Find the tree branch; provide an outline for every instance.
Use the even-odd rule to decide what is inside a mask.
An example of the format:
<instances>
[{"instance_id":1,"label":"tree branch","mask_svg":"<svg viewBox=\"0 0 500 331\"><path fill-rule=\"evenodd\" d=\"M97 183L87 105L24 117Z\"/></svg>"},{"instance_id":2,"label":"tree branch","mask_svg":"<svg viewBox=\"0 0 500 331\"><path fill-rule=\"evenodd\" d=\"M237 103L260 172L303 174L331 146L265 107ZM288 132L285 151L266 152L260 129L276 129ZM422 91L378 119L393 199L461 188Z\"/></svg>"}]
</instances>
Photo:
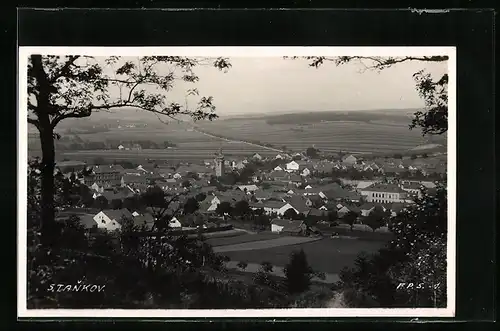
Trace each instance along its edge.
<instances>
[{"instance_id":1,"label":"tree branch","mask_svg":"<svg viewBox=\"0 0 500 331\"><path fill-rule=\"evenodd\" d=\"M39 124L38 120L30 118L26 119L28 120L28 123L33 125L39 130L40 130L39 125Z\"/></svg>"},{"instance_id":2,"label":"tree branch","mask_svg":"<svg viewBox=\"0 0 500 331\"><path fill-rule=\"evenodd\" d=\"M54 75L49 81L52 84L59 78L69 74L69 69L80 56L78 55L74 56L70 56L69 59L59 71L59 72Z\"/></svg>"}]
</instances>

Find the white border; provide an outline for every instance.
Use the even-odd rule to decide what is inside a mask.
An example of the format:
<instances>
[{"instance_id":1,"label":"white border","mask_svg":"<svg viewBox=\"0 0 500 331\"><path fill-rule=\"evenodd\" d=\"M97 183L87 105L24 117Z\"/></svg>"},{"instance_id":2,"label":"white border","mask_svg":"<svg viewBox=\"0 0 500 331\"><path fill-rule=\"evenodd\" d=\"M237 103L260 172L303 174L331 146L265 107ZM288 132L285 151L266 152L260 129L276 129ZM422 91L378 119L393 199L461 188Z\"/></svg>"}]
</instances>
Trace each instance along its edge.
<instances>
[{"instance_id":1,"label":"white border","mask_svg":"<svg viewBox=\"0 0 500 331\"><path fill-rule=\"evenodd\" d=\"M236 317L255 318L305 317L309 318L322 317L455 317L456 261L456 91L456 47L451 47L18 47L18 95L19 99L18 122L18 202L18 296L17 309L19 318L35 317L33 318L80 317L100 318L111 317L153 318L176 318L217 317L232 318ZM331 56L355 55L376 56L417 56L448 55L449 91L448 168L448 228L447 251L447 308L375 309L359 309L355 308L343 309L332 308L322 309L257 309L235 310L144 310L96 309L61 309L27 310L26 281L27 268L26 263L27 189L27 107L27 64L28 56L33 53L59 55L86 55L101 56L118 55L122 56L165 55L217 57L249 57L316 56L320 55Z\"/></svg>"}]
</instances>

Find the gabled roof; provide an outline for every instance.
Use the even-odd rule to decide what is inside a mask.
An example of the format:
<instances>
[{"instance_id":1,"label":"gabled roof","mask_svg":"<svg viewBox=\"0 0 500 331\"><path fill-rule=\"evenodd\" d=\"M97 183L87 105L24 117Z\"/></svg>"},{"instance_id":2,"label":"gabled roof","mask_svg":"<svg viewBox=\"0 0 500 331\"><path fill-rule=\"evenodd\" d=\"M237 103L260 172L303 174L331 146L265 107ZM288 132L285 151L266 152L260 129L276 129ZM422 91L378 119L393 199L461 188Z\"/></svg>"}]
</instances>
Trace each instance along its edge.
<instances>
[{"instance_id":1,"label":"gabled roof","mask_svg":"<svg viewBox=\"0 0 500 331\"><path fill-rule=\"evenodd\" d=\"M364 189L365 191L374 192L398 193L407 193L403 190L398 186L394 184L376 183L375 183Z\"/></svg>"},{"instance_id":2,"label":"gabled roof","mask_svg":"<svg viewBox=\"0 0 500 331\"><path fill-rule=\"evenodd\" d=\"M108 173L121 173L125 170L119 165L101 165L97 166L93 166L93 171L95 174Z\"/></svg>"},{"instance_id":3,"label":"gabled roof","mask_svg":"<svg viewBox=\"0 0 500 331\"><path fill-rule=\"evenodd\" d=\"M114 220L118 222L121 222L122 218L127 218L131 219L134 217L133 216L128 209L124 208L123 209L117 210L107 209L109 210L103 210L102 212L108 217L112 220Z\"/></svg>"},{"instance_id":4,"label":"gabled roof","mask_svg":"<svg viewBox=\"0 0 500 331\"><path fill-rule=\"evenodd\" d=\"M105 190L100 194L103 196L109 201L116 200L122 200L128 197L134 196L133 195L133 193L128 190L121 190L117 192L109 191Z\"/></svg>"},{"instance_id":5,"label":"gabled roof","mask_svg":"<svg viewBox=\"0 0 500 331\"><path fill-rule=\"evenodd\" d=\"M287 204L288 203L281 201L277 201L269 200L260 203L257 205L255 205L259 208L270 208L277 209L281 208Z\"/></svg>"},{"instance_id":6,"label":"gabled roof","mask_svg":"<svg viewBox=\"0 0 500 331\"><path fill-rule=\"evenodd\" d=\"M352 205L346 204L348 205L345 205L340 209L344 208L348 209L348 210L353 212L360 213L361 211L361 210L358 206Z\"/></svg>"},{"instance_id":7,"label":"gabled roof","mask_svg":"<svg viewBox=\"0 0 500 331\"><path fill-rule=\"evenodd\" d=\"M361 211L362 210L370 210L374 208L375 208L376 205L372 203L365 203L359 207Z\"/></svg>"},{"instance_id":8,"label":"gabled roof","mask_svg":"<svg viewBox=\"0 0 500 331\"><path fill-rule=\"evenodd\" d=\"M306 212L309 208L306 204L306 199L303 197L301 196L295 195L293 196L285 199L289 204L301 213L302 213Z\"/></svg>"},{"instance_id":9,"label":"gabled roof","mask_svg":"<svg viewBox=\"0 0 500 331\"><path fill-rule=\"evenodd\" d=\"M316 216L318 217L323 216L327 213L323 211L315 208L312 208L306 212L305 215L308 216Z\"/></svg>"}]
</instances>

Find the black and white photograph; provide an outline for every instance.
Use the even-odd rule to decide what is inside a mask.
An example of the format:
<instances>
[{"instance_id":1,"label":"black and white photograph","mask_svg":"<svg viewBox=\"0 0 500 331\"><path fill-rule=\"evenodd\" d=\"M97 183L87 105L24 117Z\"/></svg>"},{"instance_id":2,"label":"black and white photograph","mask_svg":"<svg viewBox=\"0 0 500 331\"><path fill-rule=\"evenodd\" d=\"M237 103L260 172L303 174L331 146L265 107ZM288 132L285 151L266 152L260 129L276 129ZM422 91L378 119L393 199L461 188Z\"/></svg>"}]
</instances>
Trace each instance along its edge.
<instances>
[{"instance_id":1,"label":"black and white photograph","mask_svg":"<svg viewBox=\"0 0 500 331\"><path fill-rule=\"evenodd\" d=\"M455 47L19 47L18 184L18 315L28 317L333 317L337 316L404 317L453 317L455 310L456 70Z\"/></svg>"}]
</instances>

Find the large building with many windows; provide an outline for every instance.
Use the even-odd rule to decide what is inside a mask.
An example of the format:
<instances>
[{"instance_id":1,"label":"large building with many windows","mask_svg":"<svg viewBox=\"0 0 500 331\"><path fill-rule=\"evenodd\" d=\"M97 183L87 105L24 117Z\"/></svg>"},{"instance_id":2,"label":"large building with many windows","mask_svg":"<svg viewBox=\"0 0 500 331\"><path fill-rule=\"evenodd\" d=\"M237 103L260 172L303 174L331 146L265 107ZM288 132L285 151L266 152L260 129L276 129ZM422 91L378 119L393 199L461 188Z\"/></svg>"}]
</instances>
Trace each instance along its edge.
<instances>
[{"instance_id":1,"label":"large building with many windows","mask_svg":"<svg viewBox=\"0 0 500 331\"><path fill-rule=\"evenodd\" d=\"M366 201L370 202L383 203L397 203L410 202L409 196L408 192L404 191L402 188L395 184L376 183L378 184L373 184L365 188L361 189L361 195L365 197Z\"/></svg>"},{"instance_id":2,"label":"large building with many windows","mask_svg":"<svg viewBox=\"0 0 500 331\"><path fill-rule=\"evenodd\" d=\"M100 165L94 167L91 175L84 179L86 185L89 186L93 185L94 183L100 186L117 186L121 185L124 169L119 165Z\"/></svg>"}]
</instances>

